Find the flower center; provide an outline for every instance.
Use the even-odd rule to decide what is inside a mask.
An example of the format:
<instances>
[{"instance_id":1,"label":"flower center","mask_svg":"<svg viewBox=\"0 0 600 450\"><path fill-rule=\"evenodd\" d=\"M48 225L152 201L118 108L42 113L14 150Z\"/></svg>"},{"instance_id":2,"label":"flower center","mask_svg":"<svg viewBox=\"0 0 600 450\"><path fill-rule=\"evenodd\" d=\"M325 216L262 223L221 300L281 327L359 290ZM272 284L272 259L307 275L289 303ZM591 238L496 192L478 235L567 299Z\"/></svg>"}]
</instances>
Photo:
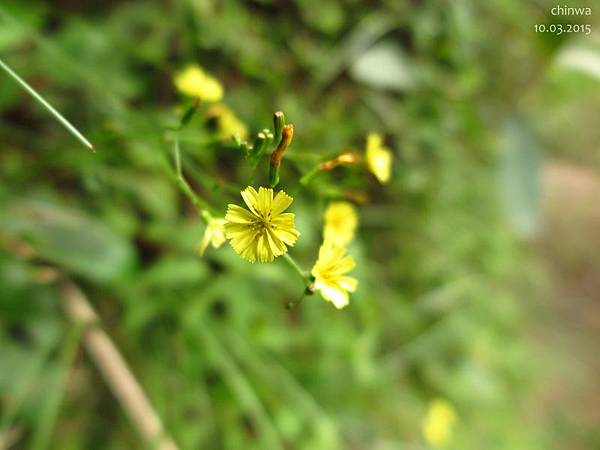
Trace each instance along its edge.
<instances>
[{"instance_id":1,"label":"flower center","mask_svg":"<svg viewBox=\"0 0 600 450\"><path fill-rule=\"evenodd\" d=\"M265 213L267 214L260 213L257 215L257 219L253 225L256 230L265 231L269 229L273 229L278 228L272 222L272 212Z\"/></svg>"}]
</instances>

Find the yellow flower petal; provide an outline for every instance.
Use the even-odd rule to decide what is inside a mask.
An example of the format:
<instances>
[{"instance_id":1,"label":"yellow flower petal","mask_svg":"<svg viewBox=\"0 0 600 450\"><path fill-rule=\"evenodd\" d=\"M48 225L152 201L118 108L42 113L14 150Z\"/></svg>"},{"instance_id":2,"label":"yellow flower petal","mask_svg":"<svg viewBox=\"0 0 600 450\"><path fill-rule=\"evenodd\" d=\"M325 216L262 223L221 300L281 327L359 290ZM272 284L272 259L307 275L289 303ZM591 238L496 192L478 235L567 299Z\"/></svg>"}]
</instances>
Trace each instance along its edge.
<instances>
[{"instance_id":1,"label":"yellow flower petal","mask_svg":"<svg viewBox=\"0 0 600 450\"><path fill-rule=\"evenodd\" d=\"M333 303L335 307L339 309L345 307L349 302L348 292L354 292L358 286L357 279L343 275L353 269L355 265L354 259L350 256L345 254L346 250L343 248L335 245L330 241L325 241L319 251L319 256L311 272L315 279L314 285L316 290L320 291L321 295L324 299Z\"/></svg>"},{"instance_id":2,"label":"yellow flower petal","mask_svg":"<svg viewBox=\"0 0 600 450\"><path fill-rule=\"evenodd\" d=\"M210 119L214 120L216 127L216 132L219 139L226 140L230 139L232 136L236 136L240 140L245 140L248 136L248 130L245 124L237 118L233 111L231 111L225 104L220 103L212 106L206 111L206 116Z\"/></svg>"},{"instance_id":3,"label":"yellow flower petal","mask_svg":"<svg viewBox=\"0 0 600 450\"><path fill-rule=\"evenodd\" d=\"M221 218L209 218L203 237L198 249L200 256L203 256L209 244L209 243L215 248L219 248L225 241L225 236L224 229L225 219Z\"/></svg>"},{"instance_id":4,"label":"yellow flower petal","mask_svg":"<svg viewBox=\"0 0 600 450\"><path fill-rule=\"evenodd\" d=\"M255 215L247 210L237 205L229 205L228 212L227 210L226 220L230 222L247 224L253 222L255 219Z\"/></svg>"},{"instance_id":5,"label":"yellow flower petal","mask_svg":"<svg viewBox=\"0 0 600 450\"><path fill-rule=\"evenodd\" d=\"M351 277L343 276L342 275L339 279L339 286L345 290L349 292L355 292L357 288L358 284L357 280Z\"/></svg>"},{"instance_id":6,"label":"yellow flower petal","mask_svg":"<svg viewBox=\"0 0 600 450\"><path fill-rule=\"evenodd\" d=\"M217 79L207 74L198 65L193 65L186 68L175 76L174 81L176 88L182 93L189 96L199 98L204 101L209 102L215 102L222 99L224 91L222 86Z\"/></svg>"},{"instance_id":7,"label":"yellow flower petal","mask_svg":"<svg viewBox=\"0 0 600 450\"><path fill-rule=\"evenodd\" d=\"M254 188L249 186L245 190L240 193L245 203L250 210L255 216L258 215L256 208L258 203L258 192Z\"/></svg>"},{"instance_id":8,"label":"yellow flower petal","mask_svg":"<svg viewBox=\"0 0 600 450\"><path fill-rule=\"evenodd\" d=\"M295 229L293 213L282 213L294 200L289 196L280 190L274 197L272 189L261 187L257 190L250 186L240 193L243 200L249 210L233 204L228 205L228 210L225 219L225 234L233 249L243 258L251 262L269 262L287 252L289 246L293 246L299 236L299 232Z\"/></svg>"},{"instance_id":9,"label":"yellow flower petal","mask_svg":"<svg viewBox=\"0 0 600 450\"><path fill-rule=\"evenodd\" d=\"M211 238L208 232L208 226L207 228L200 243L198 248L198 252L200 256L203 256L210 242Z\"/></svg>"},{"instance_id":10,"label":"yellow flower petal","mask_svg":"<svg viewBox=\"0 0 600 450\"><path fill-rule=\"evenodd\" d=\"M370 133L367 137L367 149L372 148L378 148L382 147L383 140L381 135L374 133Z\"/></svg>"},{"instance_id":11,"label":"yellow flower petal","mask_svg":"<svg viewBox=\"0 0 600 450\"><path fill-rule=\"evenodd\" d=\"M391 176L391 171L393 156L391 151L383 146L383 141L381 136L377 134L370 134L367 136L366 153L366 160L368 169L370 170L381 183L387 183Z\"/></svg>"},{"instance_id":12,"label":"yellow flower petal","mask_svg":"<svg viewBox=\"0 0 600 450\"><path fill-rule=\"evenodd\" d=\"M340 247L347 245L354 237L358 222L358 216L355 208L350 202L333 202L329 204L325 212L324 236L324 240L329 241Z\"/></svg>"},{"instance_id":13,"label":"yellow flower petal","mask_svg":"<svg viewBox=\"0 0 600 450\"><path fill-rule=\"evenodd\" d=\"M290 206L293 201L292 197L291 197L284 192L280 190L277 194L273 200L272 208L274 215L279 215Z\"/></svg>"},{"instance_id":14,"label":"yellow flower petal","mask_svg":"<svg viewBox=\"0 0 600 450\"><path fill-rule=\"evenodd\" d=\"M443 447L450 443L452 435L452 431L456 420L456 414L453 407L448 401L441 399L435 399L430 405L427 414L422 423L422 430L425 440L432 446L438 448Z\"/></svg>"},{"instance_id":15,"label":"yellow flower petal","mask_svg":"<svg viewBox=\"0 0 600 450\"><path fill-rule=\"evenodd\" d=\"M320 290L322 297L334 304L337 309L341 309L349 304L349 297L346 291L335 286L324 284L316 288Z\"/></svg>"}]
</instances>

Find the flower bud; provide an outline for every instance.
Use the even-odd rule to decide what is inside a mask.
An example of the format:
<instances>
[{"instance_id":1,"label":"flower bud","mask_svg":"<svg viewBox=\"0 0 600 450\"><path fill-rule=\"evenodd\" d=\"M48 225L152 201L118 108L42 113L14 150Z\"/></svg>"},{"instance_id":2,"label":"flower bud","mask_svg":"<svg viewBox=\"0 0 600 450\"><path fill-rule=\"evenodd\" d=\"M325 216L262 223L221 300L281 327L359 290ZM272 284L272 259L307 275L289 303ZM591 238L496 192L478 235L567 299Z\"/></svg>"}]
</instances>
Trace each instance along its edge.
<instances>
[{"instance_id":1,"label":"flower bud","mask_svg":"<svg viewBox=\"0 0 600 450\"><path fill-rule=\"evenodd\" d=\"M273 119L274 125L274 142L279 143L281 139L283 127L285 126L286 120L284 113L280 111L274 113Z\"/></svg>"},{"instance_id":2,"label":"flower bud","mask_svg":"<svg viewBox=\"0 0 600 450\"><path fill-rule=\"evenodd\" d=\"M294 128L292 124L287 124L283 126L281 140L276 148L271 155L271 159L269 175L269 182L271 187L275 187L279 182L279 177L280 165L284 154L287 148L290 144L293 138L293 132Z\"/></svg>"}]
</instances>

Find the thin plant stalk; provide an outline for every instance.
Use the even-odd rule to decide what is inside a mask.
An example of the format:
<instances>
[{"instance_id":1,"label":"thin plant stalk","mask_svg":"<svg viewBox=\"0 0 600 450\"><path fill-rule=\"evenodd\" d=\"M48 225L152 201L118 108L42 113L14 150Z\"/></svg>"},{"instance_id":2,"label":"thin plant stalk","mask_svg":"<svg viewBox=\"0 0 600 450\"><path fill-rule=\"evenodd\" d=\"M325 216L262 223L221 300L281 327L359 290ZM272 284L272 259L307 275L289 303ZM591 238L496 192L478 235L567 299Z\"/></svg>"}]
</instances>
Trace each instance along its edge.
<instances>
[{"instance_id":1,"label":"thin plant stalk","mask_svg":"<svg viewBox=\"0 0 600 450\"><path fill-rule=\"evenodd\" d=\"M38 102L48 110L54 117L57 120L76 138L87 147L93 151L95 150L92 144L63 116L53 107L38 93L25 81L18 75L0 58L0 67L9 75Z\"/></svg>"},{"instance_id":2,"label":"thin plant stalk","mask_svg":"<svg viewBox=\"0 0 600 450\"><path fill-rule=\"evenodd\" d=\"M181 190L194 205L197 209L199 214L202 216L202 211L207 210L212 213L212 209L209 204L195 193L183 175L181 164L181 160L179 144L179 140L177 136L175 136L173 145L174 161L175 159L176 180Z\"/></svg>"},{"instance_id":3,"label":"thin plant stalk","mask_svg":"<svg viewBox=\"0 0 600 450\"><path fill-rule=\"evenodd\" d=\"M310 284L309 279L308 273L302 269L294 259L287 253L286 252L283 256L285 261L291 266L294 270L302 279L307 286Z\"/></svg>"},{"instance_id":4,"label":"thin plant stalk","mask_svg":"<svg viewBox=\"0 0 600 450\"><path fill-rule=\"evenodd\" d=\"M109 337L99 326L99 319L81 290L72 282L65 280L60 286L65 311L70 320L85 328L83 340L85 347L106 381L108 385L131 419L135 427L147 445L156 450L178 450L177 445L164 430L161 420L150 403L141 386L128 367L122 356Z\"/></svg>"}]
</instances>

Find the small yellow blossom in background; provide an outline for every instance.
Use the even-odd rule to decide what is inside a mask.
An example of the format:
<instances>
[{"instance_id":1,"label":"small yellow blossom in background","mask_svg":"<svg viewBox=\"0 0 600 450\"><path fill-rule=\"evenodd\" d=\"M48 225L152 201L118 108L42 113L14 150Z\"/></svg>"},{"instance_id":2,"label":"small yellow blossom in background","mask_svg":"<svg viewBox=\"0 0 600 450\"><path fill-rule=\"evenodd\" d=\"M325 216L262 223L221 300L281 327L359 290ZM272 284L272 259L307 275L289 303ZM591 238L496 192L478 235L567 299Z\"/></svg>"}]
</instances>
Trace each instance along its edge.
<instances>
[{"instance_id":1,"label":"small yellow blossom in background","mask_svg":"<svg viewBox=\"0 0 600 450\"><path fill-rule=\"evenodd\" d=\"M320 248L318 259L311 272L315 279L314 285L315 289L320 291L321 295L324 299L333 303L336 308L340 309L346 306L349 302L349 297L348 292L354 292L358 285L358 281L354 278L343 275L355 268L355 262L352 256L346 254L346 249L325 241Z\"/></svg>"},{"instance_id":2,"label":"small yellow blossom in background","mask_svg":"<svg viewBox=\"0 0 600 450\"><path fill-rule=\"evenodd\" d=\"M210 243L214 248L218 248L224 243L226 239L225 237L224 226L226 222L224 218L209 218L202 240L199 245L198 250L200 256L203 256L209 244Z\"/></svg>"},{"instance_id":3,"label":"small yellow blossom in background","mask_svg":"<svg viewBox=\"0 0 600 450\"><path fill-rule=\"evenodd\" d=\"M176 88L182 93L189 96L198 98L206 102L216 102L221 100L224 93L224 89L218 80L205 72L198 65L193 65L186 68L175 76L174 81Z\"/></svg>"},{"instance_id":4,"label":"small yellow blossom in background","mask_svg":"<svg viewBox=\"0 0 600 450\"><path fill-rule=\"evenodd\" d=\"M219 138L224 140L229 139L233 136L237 136L241 140L247 139L248 135L248 130L246 126L226 105L220 103L212 106L207 110L206 114L209 119L216 119L217 135Z\"/></svg>"},{"instance_id":5,"label":"small yellow blossom in background","mask_svg":"<svg viewBox=\"0 0 600 450\"><path fill-rule=\"evenodd\" d=\"M456 414L454 409L448 401L441 399L435 399L430 405L427 414L422 423L422 429L423 435L427 443L433 447L439 448L447 445L451 441L453 428L456 421Z\"/></svg>"},{"instance_id":6,"label":"small yellow blossom in background","mask_svg":"<svg viewBox=\"0 0 600 450\"><path fill-rule=\"evenodd\" d=\"M225 233L233 249L243 258L251 262L269 262L288 251L287 246L293 246L299 236L299 232L295 229L293 213L283 213L292 203L294 199L281 190L274 196L273 189L261 187L257 191L252 187L248 187L240 193L248 209L229 203L226 215Z\"/></svg>"},{"instance_id":7,"label":"small yellow blossom in background","mask_svg":"<svg viewBox=\"0 0 600 450\"><path fill-rule=\"evenodd\" d=\"M329 241L340 247L346 246L354 237L358 222L358 215L353 205L348 202L340 201L342 202L333 202L329 204L325 212L324 237L324 241Z\"/></svg>"},{"instance_id":8,"label":"small yellow blossom in background","mask_svg":"<svg viewBox=\"0 0 600 450\"><path fill-rule=\"evenodd\" d=\"M370 170L381 183L386 183L389 181L391 174L391 169L393 156L391 150L383 146L383 140L381 135L372 133L367 136L366 151L366 160L368 169Z\"/></svg>"},{"instance_id":9,"label":"small yellow blossom in background","mask_svg":"<svg viewBox=\"0 0 600 450\"><path fill-rule=\"evenodd\" d=\"M320 164L320 169L322 170L329 171L341 165L351 165L355 164L360 161L360 155L356 152L352 150L347 150L340 154L335 158L331 160L326 161Z\"/></svg>"}]
</instances>

